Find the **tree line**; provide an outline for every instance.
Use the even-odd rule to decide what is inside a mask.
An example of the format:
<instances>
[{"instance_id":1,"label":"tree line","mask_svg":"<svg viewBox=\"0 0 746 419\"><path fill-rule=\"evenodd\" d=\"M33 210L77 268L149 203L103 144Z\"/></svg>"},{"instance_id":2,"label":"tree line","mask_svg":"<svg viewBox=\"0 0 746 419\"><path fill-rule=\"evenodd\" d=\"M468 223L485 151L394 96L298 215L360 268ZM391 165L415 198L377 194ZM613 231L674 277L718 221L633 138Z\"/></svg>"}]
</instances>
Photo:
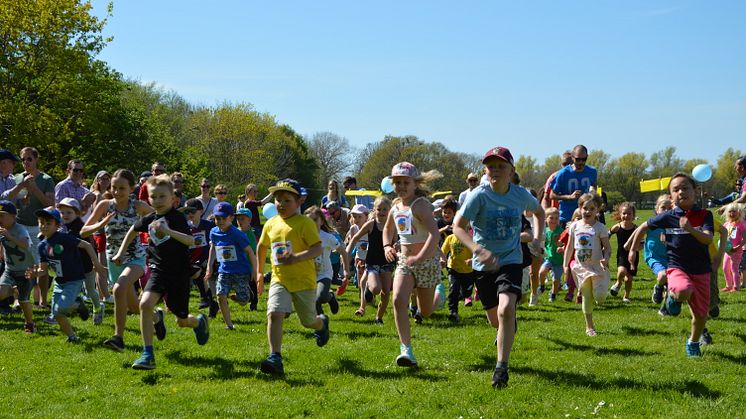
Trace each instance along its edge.
<instances>
[{"instance_id":1,"label":"tree line","mask_svg":"<svg viewBox=\"0 0 746 419\"><path fill-rule=\"evenodd\" d=\"M458 192L464 189L466 174L481 170L481 150L459 152L450 150L442 144L413 136L388 136L359 148L352 147L347 139L331 132L320 132L305 137L270 114L256 111L250 103L225 103L214 106L195 105L174 92L129 79L96 57L111 40L101 33L114 8L110 3L104 18L93 16L91 2L79 0L0 0L0 136L2 147L16 152L26 145L39 148L43 158L42 169L59 180L65 177L64 169L67 161L74 158L83 160L89 173L126 167L136 171L146 169L156 160L165 164L169 171L180 171L186 176L186 193L196 195L201 177L227 184L234 198L250 182L257 184L262 191L279 178L294 177L308 188L314 201L324 194L326 182L350 174L356 175L359 186L376 190L395 162L411 161L422 170L438 169L444 176L431 186L432 190ZM588 163L599 168L599 184L616 200L652 200L640 193L638 183L641 179L668 175L679 170L689 171L704 159L684 160L677 157L674 146L649 155L631 152L615 158L602 150L590 150ZM525 186L539 190L550 174L559 168L561 149L540 164L532 156L519 156L515 164ZM732 189L735 179L733 163L741 151L728 148L714 165L714 178L707 187L711 194L720 195Z\"/></svg>"}]
</instances>

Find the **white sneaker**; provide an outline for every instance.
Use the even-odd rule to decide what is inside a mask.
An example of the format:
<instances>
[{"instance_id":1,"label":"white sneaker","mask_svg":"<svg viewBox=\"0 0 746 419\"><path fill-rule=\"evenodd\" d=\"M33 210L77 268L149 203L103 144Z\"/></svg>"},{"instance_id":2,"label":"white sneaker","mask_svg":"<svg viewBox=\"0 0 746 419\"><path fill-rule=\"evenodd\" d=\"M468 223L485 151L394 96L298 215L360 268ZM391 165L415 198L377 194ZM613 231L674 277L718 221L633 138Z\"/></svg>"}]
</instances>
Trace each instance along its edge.
<instances>
[{"instance_id":1,"label":"white sneaker","mask_svg":"<svg viewBox=\"0 0 746 419\"><path fill-rule=\"evenodd\" d=\"M417 366L417 362L412 350L411 346L406 346L408 345L401 344L400 349L400 355L396 358L396 362L398 366L408 367L412 367Z\"/></svg>"},{"instance_id":2,"label":"white sneaker","mask_svg":"<svg viewBox=\"0 0 746 419\"><path fill-rule=\"evenodd\" d=\"M534 294L531 294L529 305L531 307L533 307L538 306L539 298L539 297L538 293Z\"/></svg>"}]
</instances>

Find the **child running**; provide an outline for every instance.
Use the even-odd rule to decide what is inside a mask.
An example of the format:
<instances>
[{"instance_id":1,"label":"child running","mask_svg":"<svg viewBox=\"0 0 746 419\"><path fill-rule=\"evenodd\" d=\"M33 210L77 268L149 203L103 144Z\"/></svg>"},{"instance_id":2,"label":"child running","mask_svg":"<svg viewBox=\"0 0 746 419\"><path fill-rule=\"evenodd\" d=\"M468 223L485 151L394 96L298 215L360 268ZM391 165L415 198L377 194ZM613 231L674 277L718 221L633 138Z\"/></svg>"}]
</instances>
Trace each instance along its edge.
<instances>
[{"instance_id":1,"label":"child running","mask_svg":"<svg viewBox=\"0 0 746 419\"><path fill-rule=\"evenodd\" d=\"M315 330L316 343L321 348L329 341L329 318L324 314L317 315L315 303L316 299L316 275L314 259L322 254L322 245L316 224L308 217L298 213L301 196L301 186L297 181L290 179L283 179L268 189L273 194L278 215L269 219L263 229L258 245L258 260L265 261L269 249L271 253L272 274L267 304L269 355L261 364L260 368L263 373L280 375L284 374L281 352L284 319L295 309L302 326ZM257 273L256 277L258 293L262 295L264 288L264 263L256 265Z\"/></svg>"},{"instance_id":2,"label":"child running","mask_svg":"<svg viewBox=\"0 0 746 419\"><path fill-rule=\"evenodd\" d=\"M407 161L396 164L392 169L391 176L398 197L394 200L392 209L384 227L382 240L386 258L389 263L398 260L393 282L394 317L400 341L400 354L396 359L397 366L416 367L417 362L412 350L408 308L410 297L416 289L418 316L429 317L437 303L435 289L440 282L440 268L438 254L439 232L434 218L432 205L426 198L429 192L426 186L427 182L443 176L438 171L430 171L421 175L415 166ZM402 250L397 254L393 246L395 232L398 235Z\"/></svg>"},{"instance_id":3,"label":"child running","mask_svg":"<svg viewBox=\"0 0 746 419\"><path fill-rule=\"evenodd\" d=\"M632 237L632 244L636 246L640 238L650 229L665 229L668 259L667 277L669 294L667 298L667 309L669 314L675 316L681 313L681 301L687 301L692 315L691 335L685 345L685 351L688 357L701 357L700 341L701 335L706 323L710 298L710 274L712 267L708 247L713 237L713 217L710 211L699 208L696 204L696 183L689 175L679 172L672 176L669 185L669 190L674 205L673 209L654 216L640 226Z\"/></svg>"},{"instance_id":4,"label":"child running","mask_svg":"<svg viewBox=\"0 0 746 419\"><path fill-rule=\"evenodd\" d=\"M391 202L386 196L379 196L374 202L373 211L374 217L366 222L360 230L351 239L347 245L348 253L364 236L368 241L368 248L365 261L366 277L366 285L363 292L367 291L371 295L380 295L380 301L378 305L374 324L383 324L383 317L390 299L390 295L392 288L392 274L396 266L395 262L390 262L386 259L382 233L391 208ZM364 298L360 304L364 314L365 307L362 303L366 300Z\"/></svg>"},{"instance_id":5,"label":"child running","mask_svg":"<svg viewBox=\"0 0 746 419\"><path fill-rule=\"evenodd\" d=\"M87 320L89 316L88 308L78 297L84 282L85 275L82 260L78 249L82 249L86 252L93 263L94 269L98 272L104 272L105 268L98 262L92 246L87 242L64 232L58 231L62 220L58 210L50 207L36 211L40 232L43 238L38 247L40 258L39 272L50 272L54 278L54 286L52 302L52 314L56 319L61 330L67 337L67 343L76 343L80 341L73 329L68 318L73 311L77 311L82 320Z\"/></svg>"},{"instance_id":6,"label":"child running","mask_svg":"<svg viewBox=\"0 0 746 419\"><path fill-rule=\"evenodd\" d=\"M627 303L631 302L630 297L633 283L633 279L637 272L638 262L637 254L630 256L629 252L624 246L633 233L637 226L634 222L636 211L634 204L630 202L624 202L617 205L615 209L614 216L619 222L613 226L609 231L610 235L616 234L617 238L617 281L612 286L609 291L612 296L617 296L623 284L624 286L623 302Z\"/></svg>"},{"instance_id":7,"label":"child running","mask_svg":"<svg viewBox=\"0 0 746 419\"><path fill-rule=\"evenodd\" d=\"M213 215L216 226L210 232L210 245L209 258L206 269L206 278L212 277L214 263L217 258L218 266L217 295L220 308L227 330L235 330L231 317L231 313L227 299L231 290L235 291L234 300L243 306L251 301L252 293L249 282L256 281L255 275L257 263L257 259L246 234L232 224L234 213L232 205L227 202L220 202L214 206Z\"/></svg>"},{"instance_id":8,"label":"child running","mask_svg":"<svg viewBox=\"0 0 746 419\"><path fill-rule=\"evenodd\" d=\"M113 287L115 324L113 336L104 342L104 346L119 352L123 352L125 348L123 339L128 312L139 313L139 306L133 283L145 274L145 250L139 240L133 240L127 247L123 257L116 264L112 259L119 251L124 238L132 225L141 217L153 213L153 208L144 202L131 197L135 186L135 178L133 173L126 169L119 169L113 174L111 189L113 199L104 199L97 204L91 216L81 230L81 237L86 237L102 229L106 235L106 248L109 285Z\"/></svg>"},{"instance_id":9,"label":"child running","mask_svg":"<svg viewBox=\"0 0 746 419\"><path fill-rule=\"evenodd\" d=\"M497 362L492 377L492 388L506 387L509 381L508 364L517 326L516 306L522 292L522 264L523 257L520 245L521 217L524 210L532 211L534 220L534 245L540 245L543 239L544 225L544 212L538 202L526 189L511 183L511 178L515 170L513 157L509 150L503 147L494 147L487 152L482 161L489 184L482 184L470 192L454 221L454 235L473 253L472 264L480 298L491 326L497 329ZM469 233L469 225L474 229L473 240Z\"/></svg>"},{"instance_id":10,"label":"child running","mask_svg":"<svg viewBox=\"0 0 746 419\"><path fill-rule=\"evenodd\" d=\"M474 271L472 267L472 252L453 234L448 234L441 247L441 266L447 266L449 283L448 303L449 315L449 320L455 323L459 322L458 307L460 301L471 296L474 283Z\"/></svg>"},{"instance_id":11,"label":"child running","mask_svg":"<svg viewBox=\"0 0 746 419\"><path fill-rule=\"evenodd\" d=\"M191 287L189 246L194 245L194 239L190 232L186 217L173 206L174 198L174 187L168 175L151 176L146 182L149 199L155 211L137 221L129 230L123 240L116 255L111 259L117 264L126 259L127 250L132 242L137 240L137 233L148 233L149 239L147 251L151 275L143 290L139 305L140 311L140 326L143 344L143 353L132 365L132 369L149 370L155 369L155 360L153 346L153 338L154 330L158 340L164 340L166 333L163 310L154 308L163 297L167 307L177 318L177 326L193 328L198 345L204 345L209 339L208 319L203 313L196 316L189 314L189 294Z\"/></svg>"},{"instance_id":12,"label":"child running","mask_svg":"<svg viewBox=\"0 0 746 419\"><path fill-rule=\"evenodd\" d=\"M29 276L33 276L34 258L31 249L33 244L26 228L16 221L17 209L13 203L3 199L0 203L0 241L4 256L4 268L0 280L0 301L8 297L12 297L14 292L13 287L17 290L19 303L24 317L24 332L30 334L36 331L30 299L32 285ZM32 274L27 276L27 272Z\"/></svg>"},{"instance_id":13,"label":"child running","mask_svg":"<svg viewBox=\"0 0 746 419\"><path fill-rule=\"evenodd\" d=\"M322 254L315 258L317 283L316 294L316 308L317 314L323 314L322 304L328 304L332 314L337 314L339 310L339 304L334 293L330 291L333 272L330 256L332 252L338 252L341 257L344 269L344 279L348 278L350 273L348 268L349 264L348 255L342 242L338 240L320 208L316 206L311 206L303 213L315 222L318 228L322 247Z\"/></svg>"},{"instance_id":14,"label":"child running","mask_svg":"<svg viewBox=\"0 0 746 419\"><path fill-rule=\"evenodd\" d=\"M573 223L569 230L569 239L566 247L563 266L566 271L571 270L581 294L582 298L582 309L585 319L587 336L593 337L597 335L592 316L594 300L598 305L604 302L608 292L610 277L608 267L610 252L609 233L605 225L599 222L597 218L598 212L603 204L601 198L597 194L585 193L578 200L578 207L581 211L582 218L578 221ZM573 251L575 264L570 267Z\"/></svg>"},{"instance_id":15,"label":"child running","mask_svg":"<svg viewBox=\"0 0 746 419\"><path fill-rule=\"evenodd\" d=\"M543 262L539 272L540 279L540 283L544 284L547 279L548 274L552 272L552 287L549 296L549 303L554 302L561 285L563 270L563 265L564 245L558 241L563 230L560 225L559 220L559 209L552 207L545 209L546 222L547 224L545 231L545 254Z\"/></svg>"},{"instance_id":16,"label":"child running","mask_svg":"<svg viewBox=\"0 0 746 419\"><path fill-rule=\"evenodd\" d=\"M347 249L348 254L355 254L354 265L356 272L358 285L360 292L360 308L354 313L358 316L363 316L365 313L365 309L368 303L373 302L374 294L369 291L367 285L366 259L369 246L367 234L360 235L355 245L349 247L352 237L357 235L367 221L369 212L368 208L360 204L356 204L350 212L352 223L345 239L348 244Z\"/></svg>"},{"instance_id":17,"label":"child running","mask_svg":"<svg viewBox=\"0 0 746 419\"><path fill-rule=\"evenodd\" d=\"M194 243L190 248L190 261L192 268L192 280L200 294L200 302L198 309L209 308L208 318L214 318L219 310L219 304L215 301L213 292L215 287L214 283L205 278L207 264L209 257L210 241L209 237L210 231L216 226L213 222L200 218L203 211L202 203L199 199L191 198L186 201L184 205L179 210L184 213L187 218L190 232L194 239Z\"/></svg>"},{"instance_id":18,"label":"child running","mask_svg":"<svg viewBox=\"0 0 746 419\"><path fill-rule=\"evenodd\" d=\"M662 229L648 229L644 243L644 253L645 261L656 277L656 281L651 298L654 304L661 305L666 294L667 282L666 271L668 264L668 259L665 241L665 231ZM661 214L669 210L673 207L670 195L664 194L658 197L655 206L655 214ZM629 258L636 258L637 251L631 250L637 247L628 239L624 246L629 250ZM664 304L659 311L660 316L668 315Z\"/></svg>"},{"instance_id":19,"label":"child running","mask_svg":"<svg viewBox=\"0 0 746 419\"><path fill-rule=\"evenodd\" d=\"M723 225L727 230L728 233L726 245L726 252L723 258L723 269L726 286L719 291L724 292L735 292L740 289L739 267L744 251L744 245L746 245L746 223L742 220L743 205L734 202L727 205L724 212L727 221Z\"/></svg>"},{"instance_id":20,"label":"child running","mask_svg":"<svg viewBox=\"0 0 746 419\"><path fill-rule=\"evenodd\" d=\"M257 241L257 237L252 226L253 213L251 209L247 207L237 208L235 215L235 219L239 230L245 234L249 242L249 246L256 255ZM251 293L251 298L249 302L250 311L257 311L258 298L256 286L256 282L253 280L249 280L249 286ZM251 272L253 274L256 270L252 264Z\"/></svg>"}]
</instances>

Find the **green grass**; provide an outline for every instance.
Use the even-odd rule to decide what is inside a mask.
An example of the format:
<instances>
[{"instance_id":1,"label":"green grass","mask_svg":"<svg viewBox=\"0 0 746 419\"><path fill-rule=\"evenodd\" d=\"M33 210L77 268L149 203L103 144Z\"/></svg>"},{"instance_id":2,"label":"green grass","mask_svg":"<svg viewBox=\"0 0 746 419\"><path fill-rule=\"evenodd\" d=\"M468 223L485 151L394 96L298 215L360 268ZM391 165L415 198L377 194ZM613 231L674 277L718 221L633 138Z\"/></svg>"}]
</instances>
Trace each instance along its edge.
<instances>
[{"instance_id":1,"label":"green grass","mask_svg":"<svg viewBox=\"0 0 746 419\"><path fill-rule=\"evenodd\" d=\"M686 359L683 346L689 330L690 316L661 319L650 301L653 274L642 264L630 305L622 305L620 298L611 297L594 314L599 337L586 338L580 306L562 301L550 305L543 294L539 308L519 308L519 329L510 362L510 387L496 392L489 384L495 361L494 330L487 325L480 306L459 309L463 319L457 326L449 323L443 310L421 325L413 325L414 349L421 367L411 371L394 365L399 343L390 310L383 326L372 325L372 313L361 319L352 315L357 306L354 292L348 292L341 300L342 311L331 319L332 338L325 348L317 348L310 332L302 329L295 315L287 320L283 347L286 377L268 378L257 370L267 351L263 297L259 313L232 305L237 331L225 331L220 317L211 323L211 339L205 347L196 346L192 330L178 329L170 316L167 340L155 344L157 369L148 373L129 369L141 350L137 316L128 317L125 354L114 353L100 345L113 331L110 309L102 327L74 319L73 324L83 341L78 345L66 344L57 327L41 324L41 313L36 313L40 332L25 337L19 315L0 321L0 351L6 354L0 370L0 390L4 396L3 416L230 416L275 417L319 416L324 417L513 417L524 416L577 417L711 417L742 416L746 399L741 387L746 370L746 292L725 295L720 319L708 322L716 343L704 349L703 359ZM641 212L643 220L650 212Z\"/></svg>"}]
</instances>

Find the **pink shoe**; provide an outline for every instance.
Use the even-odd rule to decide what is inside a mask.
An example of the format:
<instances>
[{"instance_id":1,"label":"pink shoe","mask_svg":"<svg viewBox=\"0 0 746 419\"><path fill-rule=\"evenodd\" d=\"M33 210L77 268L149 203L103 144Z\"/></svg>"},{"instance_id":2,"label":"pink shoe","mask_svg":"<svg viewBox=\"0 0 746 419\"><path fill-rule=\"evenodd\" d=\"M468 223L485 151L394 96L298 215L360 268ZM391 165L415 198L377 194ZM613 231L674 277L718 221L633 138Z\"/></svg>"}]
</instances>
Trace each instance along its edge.
<instances>
[{"instance_id":1,"label":"pink shoe","mask_svg":"<svg viewBox=\"0 0 746 419\"><path fill-rule=\"evenodd\" d=\"M472 298L470 297L466 297L464 301L464 305L465 307L469 307L472 306Z\"/></svg>"},{"instance_id":2,"label":"pink shoe","mask_svg":"<svg viewBox=\"0 0 746 419\"><path fill-rule=\"evenodd\" d=\"M342 296L346 291L346 289L349 283L348 279L344 278L343 283L340 287L337 288L336 293L337 296Z\"/></svg>"}]
</instances>

